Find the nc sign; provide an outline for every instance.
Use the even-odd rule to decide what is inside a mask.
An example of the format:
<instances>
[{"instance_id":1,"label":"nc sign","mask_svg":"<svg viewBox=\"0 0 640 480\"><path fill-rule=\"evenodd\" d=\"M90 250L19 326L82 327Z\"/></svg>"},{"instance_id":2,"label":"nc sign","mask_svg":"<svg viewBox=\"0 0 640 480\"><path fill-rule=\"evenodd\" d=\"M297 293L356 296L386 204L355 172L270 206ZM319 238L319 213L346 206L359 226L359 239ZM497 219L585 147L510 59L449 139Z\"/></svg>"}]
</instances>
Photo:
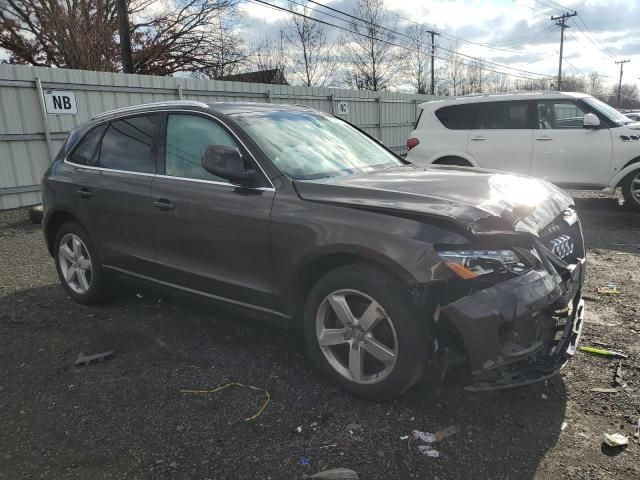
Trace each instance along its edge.
<instances>
[{"instance_id":1,"label":"nc sign","mask_svg":"<svg viewBox=\"0 0 640 480\"><path fill-rule=\"evenodd\" d=\"M71 91L51 90L47 90L43 92L47 114L77 114L77 107L75 93Z\"/></svg>"}]
</instances>

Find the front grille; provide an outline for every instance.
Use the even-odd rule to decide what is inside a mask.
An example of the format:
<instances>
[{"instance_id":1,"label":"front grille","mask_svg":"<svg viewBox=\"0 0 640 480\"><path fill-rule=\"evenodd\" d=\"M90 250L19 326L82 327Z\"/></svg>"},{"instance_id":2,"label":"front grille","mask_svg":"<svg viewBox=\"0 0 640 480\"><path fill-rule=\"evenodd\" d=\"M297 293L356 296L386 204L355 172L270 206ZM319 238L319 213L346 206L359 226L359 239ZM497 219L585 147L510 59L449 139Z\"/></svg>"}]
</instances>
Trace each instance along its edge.
<instances>
[{"instance_id":1,"label":"front grille","mask_svg":"<svg viewBox=\"0 0 640 480\"><path fill-rule=\"evenodd\" d=\"M551 223L540 232L540 238L545 246L556 255L568 263L574 263L580 258L584 258L585 250L580 221L576 219L572 225L568 224L563 213L563 215Z\"/></svg>"}]
</instances>

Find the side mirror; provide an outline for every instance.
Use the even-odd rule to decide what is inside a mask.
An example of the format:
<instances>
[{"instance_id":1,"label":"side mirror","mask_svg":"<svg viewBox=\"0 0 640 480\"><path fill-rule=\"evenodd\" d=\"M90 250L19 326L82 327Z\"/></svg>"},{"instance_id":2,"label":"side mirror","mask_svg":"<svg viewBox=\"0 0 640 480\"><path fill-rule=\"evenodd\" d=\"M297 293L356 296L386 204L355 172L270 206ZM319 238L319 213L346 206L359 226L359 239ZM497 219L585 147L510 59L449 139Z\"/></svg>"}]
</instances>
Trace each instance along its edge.
<instances>
[{"instance_id":1,"label":"side mirror","mask_svg":"<svg viewBox=\"0 0 640 480\"><path fill-rule=\"evenodd\" d=\"M583 122L583 127L589 129L596 129L600 127L600 121L597 115L596 115L592 113L588 113L584 115Z\"/></svg>"},{"instance_id":2,"label":"side mirror","mask_svg":"<svg viewBox=\"0 0 640 480\"><path fill-rule=\"evenodd\" d=\"M250 184L256 178L256 174L255 170L245 168L241 153L236 147L221 145L209 145L204 152L201 163L204 169L216 176L226 179L235 184L244 185Z\"/></svg>"}]
</instances>

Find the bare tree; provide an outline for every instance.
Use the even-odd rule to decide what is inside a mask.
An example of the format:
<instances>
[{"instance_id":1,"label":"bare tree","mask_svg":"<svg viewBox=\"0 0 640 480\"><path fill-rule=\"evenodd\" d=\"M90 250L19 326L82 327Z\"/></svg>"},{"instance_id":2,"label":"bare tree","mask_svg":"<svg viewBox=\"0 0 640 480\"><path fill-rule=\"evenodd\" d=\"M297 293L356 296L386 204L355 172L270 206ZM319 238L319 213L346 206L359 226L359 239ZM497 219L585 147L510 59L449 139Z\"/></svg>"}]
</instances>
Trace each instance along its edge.
<instances>
[{"instance_id":1,"label":"bare tree","mask_svg":"<svg viewBox=\"0 0 640 480\"><path fill-rule=\"evenodd\" d=\"M383 0L357 0L352 15L362 20L353 19L350 23L350 30L355 33L347 33L343 40L345 56L348 60L349 65L346 80L351 86L361 89L377 91L386 89L393 84L398 73L398 67L402 59L397 47L393 45L396 39L397 22L390 23L385 21L384 14L385 13ZM383 26L387 22L387 27Z\"/></svg>"},{"instance_id":2,"label":"bare tree","mask_svg":"<svg viewBox=\"0 0 640 480\"><path fill-rule=\"evenodd\" d=\"M444 81L444 88L447 95L455 96L463 93L462 88L465 81L466 67L459 52L458 54L459 45L457 44L451 48L447 56L444 66L441 71L441 75Z\"/></svg>"},{"instance_id":3,"label":"bare tree","mask_svg":"<svg viewBox=\"0 0 640 480\"><path fill-rule=\"evenodd\" d=\"M251 69L260 71L267 70L278 69L285 73L288 66L288 61L284 46L285 42L285 37L283 29L269 30L264 30L260 36L252 39L249 46L250 54L250 60L249 65Z\"/></svg>"},{"instance_id":4,"label":"bare tree","mask_svg":"<svg viewBox=\"0 0 640 480\"><path fill-rule=\"evenodd\" d=\"M210 65L204 68L202 73L209 78L217 78L236 73L244 66L248 63L249 56L238 33L238 24L235 16L235 12L227 12L218 10L217 14L217 28L212 33L212 42L215 44L210 53Z\"/></svg>"},{"instance_id":5,"label":"bare tree","mask_svg":"<svg viewBox=\"0 0 640 480\"><path fill-rule=\"evenodd\" d=\"M117 41L118 23L116 0L2 0L3 7L0 11L0 47L10 51L10 62L36 65L95 70L117 71L123 68ZM213 32L217 32L216 21L218 12L228 12L237 9L237 0L171 0L161 11L148 9L156 0L127 0L127 12L130 22L129 28L133 58L133 70L137 73L168 75L181 71L198 72L212 67L216 60L210 53L216 49L217 40Z\"/></svg>"},{"instance_id":6,"label":"bare tree","mask_svg":"<svg viewBox=\"0 0 640 480\"><path fill-rule=\"evenodd\" d=\"M406 76L409 82L416 90L417 94L425 94L430 91L431 83L431 29L425 24L416 22L409 25L406 30L407 42L413 53L406 55L405 70Z\"/></svg>"},{"instance_id":7,"label":"bare tree","mask_svg":"<svg viewBox=\"0 0 640 480\"><path fill-rule=\"evenodd\" d=\"M465 70L465 84L464 93L479 93L483 92L483 84L485 72L484 71L484 64L481 59L474 59L467 64Z\"/></svg>"},{"instance_id":8,"label":"bare tree","mask_svg":"<svg viewBox=\"0 0 640 480\"><path fill-rule=\"evenodd\" d=\"M290 14L289 20L283 35L288 47L287 53L289 57L290 71L306 86L324 86L332 84L337 66L331 51L332 46L328 43L324 27L310 18L312 13L306 1L302 4L289 0L289 9L304 15L300 16L294 13Z\"/></svg>"},{"instance_id":9,"label":"bare tree","mask_svg":"<svg viewBox=\"0 0 640 480\"><path fill-rule=\"evenodd\" d=\"M604 75L596 71L592 71L587 75L586 84L586 93L587 93L595 97L602 98L606 96L606 91L604 83Z\"/></svg>"}]
</instances>

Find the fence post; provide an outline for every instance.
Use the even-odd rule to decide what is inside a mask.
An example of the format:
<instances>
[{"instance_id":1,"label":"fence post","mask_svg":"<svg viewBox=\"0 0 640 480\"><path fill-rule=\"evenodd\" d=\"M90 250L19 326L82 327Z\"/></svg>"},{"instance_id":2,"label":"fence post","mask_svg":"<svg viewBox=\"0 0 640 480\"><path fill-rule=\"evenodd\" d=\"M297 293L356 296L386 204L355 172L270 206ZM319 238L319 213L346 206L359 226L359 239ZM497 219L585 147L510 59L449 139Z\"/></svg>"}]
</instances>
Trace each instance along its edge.
<instances>
[{"instance_id":1,"label":"fence post","mask_svg":"<svg viewBox=\"0 0 640 480\"><path fill-rule=\"evenodd\" d=\"M44 132L51 163L55 157L55 153L53 152L53 148L50 130L48 120L48 115L46 111L46 108L41 81L39 77L35 77L34 79L37 92L39 99L40 110L44 128Z\"/></svg>"},{"instance_id":2,"label":"fence post","mask_svg":"<svg viewBox=\"0 0 640 480\"><path fill-rule=\"evenodd\" d=\"M178 98L179 100L183 100L183 93L182 86L180 83L177 87Z\"/></svg>"},{"instance_id":3,"label":"fence post","mask_svg":"<svg viewBox=\"0 0 640 480\"><path fill-rule=\"evenodd\" d=\"M379 136L378 138L380 142L382 142L383 132L383 128L382 107L382 94L376 98L376 100L378 104L378 124Z\"/></svg>"},{"instance_id":4,"label":"fence post","mask_svg":"<svg viewBox=\"0 0 640 480\"><path fill-rule=\"evenodd\" d=\"M267 103L272 103L271 92L269 89L266 94L266 99Z\"/></svg>"},{"instance_id":5,"label":"fence post","mask_svg":"<svg viewBox=\"0 0 640 480\"><path fill-rule=\"evenodd\" d=\"M335 105L334 94L332 94L330 95L331 109L331 114L334 115L335 115Z\"/></svg>"}]
</instances>

